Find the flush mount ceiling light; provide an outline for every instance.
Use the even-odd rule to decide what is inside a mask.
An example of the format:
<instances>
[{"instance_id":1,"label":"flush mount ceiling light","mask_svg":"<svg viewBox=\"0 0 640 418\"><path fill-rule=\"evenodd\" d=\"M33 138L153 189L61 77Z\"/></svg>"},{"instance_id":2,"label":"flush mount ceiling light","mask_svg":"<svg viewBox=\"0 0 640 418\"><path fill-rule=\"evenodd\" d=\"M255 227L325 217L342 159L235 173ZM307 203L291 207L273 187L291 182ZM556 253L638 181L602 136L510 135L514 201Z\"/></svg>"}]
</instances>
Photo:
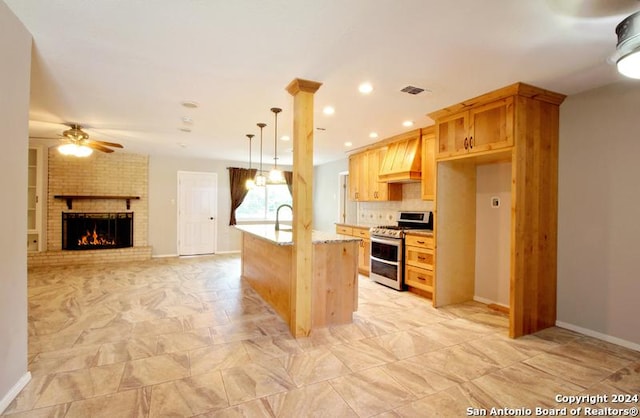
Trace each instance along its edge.
<instances>
[{"instance_id":1,"label":"flush mount ceiling light","mask_svg":"<svg viewBox=\"0 0 640 418\"><path fill-rule=\"evenodd\" d=\"M186 108L194 109L199 107L199 105L197 102L193 101L183 101L182 100L181 105Z\"/></svg>"},{"instance_id":2,"label":"flush mount ceiling light","mask_svg":"<svg viewBox=\"0 0 640 418\"><path fill-rule=\"evenodd\" d=\"M359 92L363 94L369 94L371 93L373 89L372 85L368 82L364 82L360 84L358 88Z\"/></svg>"},{"instance_id":3,"label":"flush mount ceiling light","mask_svg":"<svg viewBox=\"0 0 640 418\"><path fill-rule=\"evenodd\" d=\"M351 147L353 145L352 142L348 141L346 142L344 142L344 146L347 147Z\"/></svg>"},{"instance_id":4,"label":"flush mount ceiling light","mask_svg":"<svg viewBox=\"0 0 640 418\"><path fill-rule=\"evenodd\" d=\"M636 79L640 79L640 10L624 19L616 28L616 32L618 39L615 57L618 71L625 76Z\"/></svg>"},{"instance_id":5,"label":"flush mount ceiling light","mask_svg":"<svg viewBox=\"0 0 640 418\"><path fill-rule=\"evenodd\" d=\"M414 122L409 120L405 120L407 121L403 121L402 124L405 127L409 127L413 126Z\"/></svg>"},{"instance_id":6,"label":"flush mount ceiling light","mask_svg":"<svg viewBox=\"0 0 640 418\"><path fill-rule=\"evenodd\" d=\"M376 132L372 132L369 134L369 138L376 139L374 138L378 138L378 133Z\"/></svg>"},{"instance_id":7,"label":"flush mount ceiling light","mask_svg":"<svg viewBox=\"0 0 640 418\"><path fill-rule=\"evenodd\" d=\"M331 115L335 114L335 108L332 106L325 106L323 109L323 113L326 115Z\"/></svg>"}]
</instances>

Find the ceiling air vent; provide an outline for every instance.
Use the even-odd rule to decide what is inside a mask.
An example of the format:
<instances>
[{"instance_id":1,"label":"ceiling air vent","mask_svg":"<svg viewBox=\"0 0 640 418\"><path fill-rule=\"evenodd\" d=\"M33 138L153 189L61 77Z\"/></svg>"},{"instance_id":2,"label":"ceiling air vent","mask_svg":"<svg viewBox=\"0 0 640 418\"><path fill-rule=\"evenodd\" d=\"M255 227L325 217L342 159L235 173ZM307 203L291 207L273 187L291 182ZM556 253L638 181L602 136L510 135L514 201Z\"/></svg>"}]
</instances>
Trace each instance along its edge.
<instances>
[{"instance_id":1,"label":"ceiling air vent","mask_svg":"<svg viewBox=\"0 0 640 418\"><path fill-rule=\"evenodd\" d=\"M416 95L424 91L425 91L425 89L409 85L402 89L401 88L401 92L410 93L408 94Z\"/></svg>"}]
</instances>

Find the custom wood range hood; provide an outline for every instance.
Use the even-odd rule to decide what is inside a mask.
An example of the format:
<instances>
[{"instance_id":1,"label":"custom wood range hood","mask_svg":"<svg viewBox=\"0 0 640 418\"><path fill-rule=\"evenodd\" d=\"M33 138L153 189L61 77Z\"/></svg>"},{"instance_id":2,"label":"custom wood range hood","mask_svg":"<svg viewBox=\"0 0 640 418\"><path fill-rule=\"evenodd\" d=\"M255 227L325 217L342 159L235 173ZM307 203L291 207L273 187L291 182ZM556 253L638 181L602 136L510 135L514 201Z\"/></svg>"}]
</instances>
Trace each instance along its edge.
<instances>
[{"instance_id":1,"label":"custom wood range hood","mask_svg":"<svg viewBox=\"0 0 640 418\"><path fill-rule=\"evenodd\" d=\"M418 182L422 180L421 164L421 129L417 129L388 139L387 149L381 164L379 174L379 181L391 183L414 182Z\"/></svg>"}]
</instances>

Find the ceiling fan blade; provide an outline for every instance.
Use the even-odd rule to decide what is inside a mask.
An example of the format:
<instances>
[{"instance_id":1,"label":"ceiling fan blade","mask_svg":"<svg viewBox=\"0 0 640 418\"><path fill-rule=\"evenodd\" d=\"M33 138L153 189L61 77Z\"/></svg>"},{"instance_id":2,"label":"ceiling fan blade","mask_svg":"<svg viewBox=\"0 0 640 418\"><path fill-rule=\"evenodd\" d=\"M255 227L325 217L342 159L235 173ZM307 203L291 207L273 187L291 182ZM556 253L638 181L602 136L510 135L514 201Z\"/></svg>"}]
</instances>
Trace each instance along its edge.
<instances>
[{"instance_id":1,"label":"ceiling fan blade","mask_svg":"<svg viewBox=\"0 0 640 418\"><path fill-rule=\"evenodd\" d=\"M91 139L90 141L94 143L106 146L118 148L123 148L122 144L110 142L98 140L95 140Z\"/></svg>"},{"instance_id":2,"label":"ceiling fan blade","mask_svg":"<svg viewBox=\"0 0 640 418\"><path fill-rule=\"evenodd\" d=\"M94 142L86 142L84 145L90 148L103 152L107 153L111 153L115 151L111 149L101 145L97 144Z\"/></svg>"}]
</instances>

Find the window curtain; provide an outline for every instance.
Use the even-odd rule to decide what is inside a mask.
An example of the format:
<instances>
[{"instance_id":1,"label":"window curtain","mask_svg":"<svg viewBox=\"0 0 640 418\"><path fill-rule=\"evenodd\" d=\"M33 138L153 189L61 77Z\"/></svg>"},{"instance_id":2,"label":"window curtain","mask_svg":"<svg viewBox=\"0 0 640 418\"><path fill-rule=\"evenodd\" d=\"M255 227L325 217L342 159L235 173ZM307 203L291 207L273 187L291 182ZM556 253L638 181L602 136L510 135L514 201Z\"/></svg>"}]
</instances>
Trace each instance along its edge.
<instances>
[{"instance_id":1,"label":"window curtain","mask_svg":"<svg viewBox=\"0 0 640 418\"><path fill-rule=\"evenodd\" d=\"M242 204L248 192L246 185L247 180L255 177L258 169L249 169L229 167L230 186L231 204L231 209L229 225L236 225L236 217L235 213L237 208Z\"/></svg>"},{"instance_id":2,"label":"window curtain","mask_svg":"<svg viewBox=\"0 0 640 418\"><path fill-rule=\"evenodd\" d=\"M293 189L292 191L293 183L293 172L291 171L283 171L283 174L289 191L292 196L293 194Z\"/></svg>"}]
</instances>

